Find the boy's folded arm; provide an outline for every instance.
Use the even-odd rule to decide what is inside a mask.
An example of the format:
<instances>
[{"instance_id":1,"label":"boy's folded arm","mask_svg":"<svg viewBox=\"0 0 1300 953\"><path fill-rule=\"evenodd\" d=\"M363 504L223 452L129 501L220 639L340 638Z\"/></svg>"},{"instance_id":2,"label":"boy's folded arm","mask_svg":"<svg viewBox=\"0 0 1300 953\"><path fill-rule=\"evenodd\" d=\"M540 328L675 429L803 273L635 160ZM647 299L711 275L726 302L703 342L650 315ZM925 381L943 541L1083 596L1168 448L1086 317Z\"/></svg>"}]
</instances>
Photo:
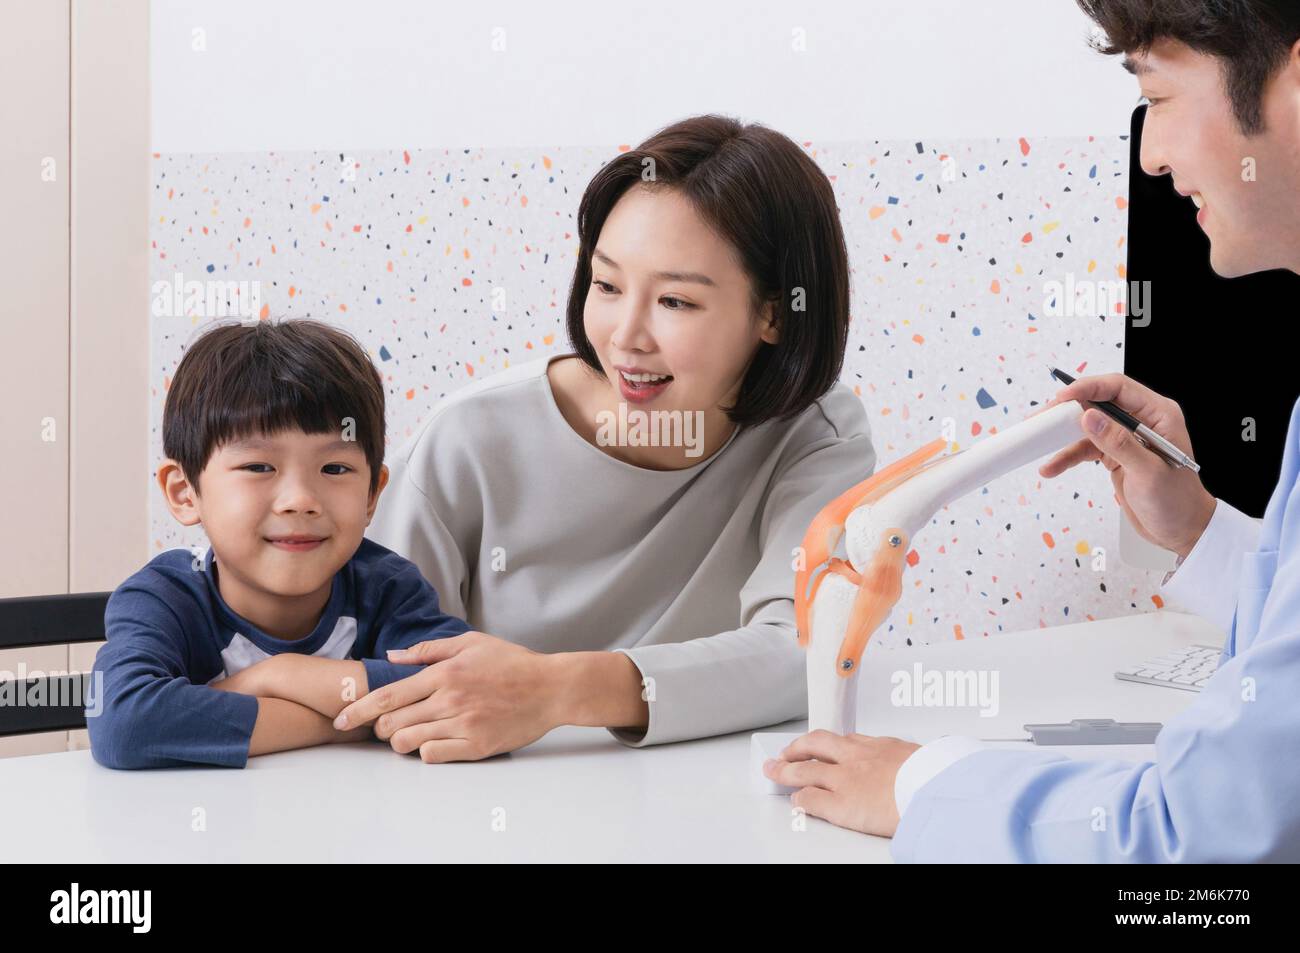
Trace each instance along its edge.
<instances>
[{"instance_id":1,"label":"boy's folded arm","mask_svg":"<svg viewBox=\"0 0 1300 953\"><path fill-rule=\"evenodd\" d=\"M284 652L257 663L213 685L222 690L295 703L331 720L351 703L371 691L420 671L424 666L387 661L386 654L389 649L407 648L428 640L449 637L469 631L468 623L440 611L437 594L413 564L386 581L383 597L375 610L374 637L354 648L360 658L338 659Z\"/></svg>"},{"instance_id":2,"label":"boy's folded arm","mask_svg":"<svg viewBox=\"0 0 1300 953\"><path fill-rule=\"evenodd\" d=\"M242 767L246 763L249 743L257 717L257 700L246 695L224 692L192 683L179 624L151 593L137 591L115 592L106 611L105 628L108 641L97 653L86 721L94 757L102 764L116 768L144 768L196 764Z\"/></svg>"},{"instance_id":3,"label":"boy's folded arm","mask_svg":"<svg viewBox=\"0 0 1300 953\"><path fill-rule=\"evenodd\" d=\"M371 735L369 726L340 732L333 727L331 718L304 704L276 697L261 697L256 699L258 708L256 722L251 735L248 754L252 756L343 741L363 740Z\"/></svg>"},{"instance_id":4,"label":"boy's folded arm","mask_svg":"<svg viewBox=\"0 0 1300 953\"><path fill-rule=\"evenodd\" d=\"M346 706L368 692L367 670L362 660L329 658L285 652L262 661L215 685L222 690L255 695L260 698L287 701L307 708L331 721Z\"/></svg>"},{"instance_id":5,"label":"boy's folded arm","mask_svg":"<svg viewBox=\"0 0 1300 953\"><path fill-rule=\"evenodd\" d=\"M107 643L101 647L94 663L95 684L102 686L87 705L87 726L95 759L108 767L130 769L202 764L243 768L251 755L363 737L362 731L340 732L332 728L332 719L295 700L259 696L271 670L264 662L212 685L192 683L193 666L180 622L155 594L135 588L115 592L104 615ZM333 687L318 678L314 687L323 698L327 691L338 694L339 669L333 669ZM319 659L334 666L352 665L364 680L361 663Z\"/></svg>"},{"instance_id":6,"label":"boy's folded arm","mask_svg":"<svg viewBox=\"0 0 1300 953\"><path fill-rule=\"evenodd\" d=\"M332 720L346 707L370 691L420 671L424 666L416 664L401 664L373 658L355 659L336 659L292 653L283 653L257 663L229 678L213 685L219 689L298 703Z\"/></svg>"}]
</instances>

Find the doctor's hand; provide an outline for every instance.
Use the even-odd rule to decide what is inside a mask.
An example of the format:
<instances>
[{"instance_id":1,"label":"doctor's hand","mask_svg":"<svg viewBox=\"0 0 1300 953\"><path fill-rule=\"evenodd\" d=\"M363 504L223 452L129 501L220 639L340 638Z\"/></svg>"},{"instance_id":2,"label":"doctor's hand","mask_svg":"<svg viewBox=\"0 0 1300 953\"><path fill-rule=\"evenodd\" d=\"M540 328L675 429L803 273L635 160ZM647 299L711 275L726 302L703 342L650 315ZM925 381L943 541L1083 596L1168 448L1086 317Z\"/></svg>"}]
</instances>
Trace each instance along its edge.
<instances>
[{"instance_id":1,"label":"doctor's hand","mask_svg":"<svg viewBox=\"0 0 1300 953\"><path fill-rule=\"evenodd\" d=\"M900 823L893 790L900 766L920 745L889 737L870 737L858 734L840 735L819 729L798 738L783 750L779 759L769 759L764 765L764 775L779 784L800 788L791 795L792 805L838 826L874 835L892 837Z\"/></svg>"},{"instance_id":2,"label":"doctor's hand","mask_svg":"<svg viewBox=\"0 0 1300 953\"><path fill-rule=\"evenodd\" d=\"M370 692L343 709L334 723L336 729L351 729L374 721L373 733L399 753L417 752L426 763L477 760L526 746L563 722L556 701L553 656L548 656L482 632L471 631L457 636L423 642L408 649L389 651L389 662L428 665L424 670Z\"/></svg>"},{"instance_id":3,"label":"doctor's hand","mask_svg":"<svg viewBox=\"0 0 1300 953\"><path fill-rule=\"evenodd\" d=\"M1186 557L1204 532L1216 507L1216 500L1204 487L1198 475L1189 469L1174 467L1138 441L1134 434L1096 408L1088 408L1080 421L1085 438L1064 449L1040 468L1039 474L1050 479L1083 462L1100 461L1110 473L1116 499L1136 531L1148 541ZM1112 402L1192 456L1190 437L1179 405L1125 376L1112 374L1079 379L1058 392L1048 406L1071 400Z\"/></svg>"}]
</instances>

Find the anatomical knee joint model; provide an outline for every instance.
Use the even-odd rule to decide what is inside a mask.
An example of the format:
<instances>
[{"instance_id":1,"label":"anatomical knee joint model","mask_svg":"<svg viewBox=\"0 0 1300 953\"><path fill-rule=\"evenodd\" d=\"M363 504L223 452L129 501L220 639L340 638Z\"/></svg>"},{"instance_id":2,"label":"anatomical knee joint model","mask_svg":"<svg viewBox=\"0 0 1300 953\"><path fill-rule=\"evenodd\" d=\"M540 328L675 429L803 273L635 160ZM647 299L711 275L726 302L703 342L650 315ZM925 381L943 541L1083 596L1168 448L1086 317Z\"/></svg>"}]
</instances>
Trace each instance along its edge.
<instances>
[{"instance_id":1,"label":"anatomical knee joint model","mask_svg":"<svg viewBox=\"0 0 1300 953\"><path fill-rule=\"evenodd\" d=\"M855 731L854 693L861 656L871 636L886 620L901 595L905 558L914 537L942 507L1001 476L1082 438L1078 422L1084 408L1073 401L1055 406L980 441L962 452L940 457L946 441L935 440L855 486L823 509L811 524L804 541L804 563L796 577L795 606L800 645L807 650L810 730L822 728L843 734ZM845 543L847 561L831 555L841 536Z\"/></svg>"},{"instance_id":2,"label":"anatomical knee joint model","mask_svg":"<svg viewBox=\"0 0 1300 953\"><path fill-rule=\"evenodd\" d=\"M943 506L1026 464L1082 438L1078 422L1085 408L1072 401L1053 406L982 440L962 452L943 456L946 440L934 440L840 495L817 515L806 532L795 588L795 611L799 642L806 650L809 730L825 729L841 735L856 731L856 685L863 652L873 633L883 626L901 595L906 558L914 537ZM755 734L755 757L775 755L772 744L759 744L763 738L775 740L782 736ZM842 538L847 559L833 555Z\"/></svg>"}]
</instances>

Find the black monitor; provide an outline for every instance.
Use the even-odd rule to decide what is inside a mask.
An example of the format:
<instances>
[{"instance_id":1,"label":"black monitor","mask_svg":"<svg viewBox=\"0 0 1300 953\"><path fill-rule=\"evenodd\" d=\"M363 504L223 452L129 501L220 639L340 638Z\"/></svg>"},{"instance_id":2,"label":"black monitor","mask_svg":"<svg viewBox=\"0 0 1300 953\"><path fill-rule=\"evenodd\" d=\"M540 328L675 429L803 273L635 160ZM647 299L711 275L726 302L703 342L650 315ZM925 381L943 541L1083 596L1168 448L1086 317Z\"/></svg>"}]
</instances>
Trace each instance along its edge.
<instances>
[{"instance_id":1,"label":"black monitor","mask_svg":"<svg viewBox=\"0 0 1300 953\"><path fill-rule=\"evenodd\" d=\"M1178 401L1184 412L1204 484L1211 493L1251 516L1262 516L1279 476L1289 418L1300 391L1296 347L1300 276L1288 271L1273 271L1231 279L1220 278L1210 267L1208 238L1197 223L1192 202L1174 191L1170 176L1148 176L1139 163L1145 106L1140 106L1132 117L1127 271L1130 284L1129 313L1125 336L1125 374ZM1248 418L1254 421L1254 441L1243 440ZM1149 288L1150 301L1143 301L1142 287Z\"/></svg>"}]
</instances>

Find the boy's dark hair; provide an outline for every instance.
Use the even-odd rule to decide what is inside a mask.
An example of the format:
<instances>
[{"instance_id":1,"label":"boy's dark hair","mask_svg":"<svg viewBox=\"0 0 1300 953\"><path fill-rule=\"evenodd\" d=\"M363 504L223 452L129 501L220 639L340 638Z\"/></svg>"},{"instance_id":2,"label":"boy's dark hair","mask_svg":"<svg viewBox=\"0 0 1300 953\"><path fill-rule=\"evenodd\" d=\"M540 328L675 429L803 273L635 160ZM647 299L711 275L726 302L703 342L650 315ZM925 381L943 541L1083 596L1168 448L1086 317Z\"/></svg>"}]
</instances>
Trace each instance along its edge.
<instances>
[{"instance_id":1,"label":"boy's dark hair","mask_svg":"<svg viewBox=\"0 0 1300 953\"><path fill-rule=\"evenodd\" d=\"M1225 87L1241 130L1247 135L1263 132L1262 101L1265 86L1285 61L1300 35L1300 3L1295 0L1077 0L1080 7L1106 33L1106 41L1095 45L1106 54L1144 52L1158 39L1178 40L1196 51L1218 57L1224 64Z\"/></svg>"},{"instance_id":2,"label":"boy's dark hair","mask_svg":"<svg viewBox=\"0 0 1300 953\"><path fill-rule=\"evenodd\" d=\"M227 323L214 326L192 343L179 364L167 394L163 418L164 455L178 463L198 493L199 476L215 450L226 443L258 435L270 436L285 430L298 429L310 434L341 433L345 417L354 420L352 432L370 467L370 494L376 491L385 448L385 398L381 377L361 345L347 332L314 320L292 320L275 323L263 320L253 324Z\"/></svg>"},{"instance_id":3,"label":"boy's dark hair","mask_svg":"<svg viewBox=\"0 0 1300 953\"><path fill-rule=\"evenodd\" d=\"M830 389L840 377L849 326L849 272L846 248L831 183L813 160L790 139L770 129L721 116L705 115L672 124L606 164L588 184L578 210L579 250L567 307L567 332L577 355L597 373L604 372L584 329L584 310L592 279L592 255L604 223L619 198L634 185L672 188L688 199L698 214L733 246L751 282L755 311L771 300L778 343L762 342L745 374L735 404L726 410L731 421L742 427L799 414ZM643 180L645 170L653 170L653 182Z\"/></svg>"}]
</instances>

